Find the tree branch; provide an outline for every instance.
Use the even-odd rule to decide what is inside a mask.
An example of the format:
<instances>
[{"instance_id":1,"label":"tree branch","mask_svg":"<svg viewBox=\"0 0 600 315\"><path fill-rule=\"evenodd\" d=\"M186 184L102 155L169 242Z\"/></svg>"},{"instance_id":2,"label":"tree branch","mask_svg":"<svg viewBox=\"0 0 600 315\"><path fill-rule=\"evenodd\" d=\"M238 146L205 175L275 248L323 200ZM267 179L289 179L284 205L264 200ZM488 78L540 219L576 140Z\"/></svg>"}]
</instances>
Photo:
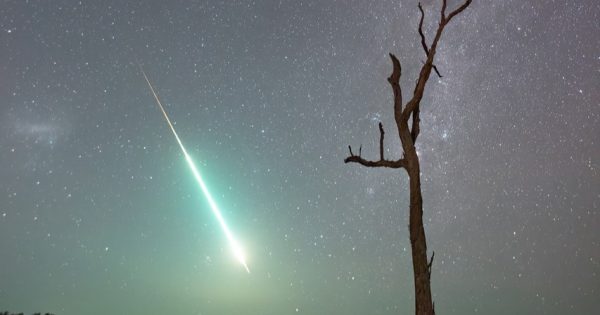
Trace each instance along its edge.
<instances>
[{"instance_id":1,"label":"tree branch","mask_svg":"<svg viewBox=\"0 0 600 315\"><path fill-rule=\"evenodd\" d=\"M387 160L383 159L383 137L384 133L383 128L381 122L379 125L381 134L380 143L380 151L381 157L379 161L372 161L361 158L361 153L362 149L359 149L359 155L354 155L351 146L348 146L349 151L350 155L344 159L344 163L357 163L369 167L376 167L399 168L406 168L407 163L404 158L395 161Z\"/></svg>"},{"instance_id":2,"label":"tree branch","mask_svg":"<svg viewBox=\"0 0 600 315\"><path fill-rule=\"evenodd\" d=\"M382 123L380 122L379 122L380 140L380 160L384 160L384 134L385 134Z\"/></svg>"},{"instance_id":3,"label":"tree branch","mask_svg":"<svg viewBox=\"0 0 600 315\"><path fill-rule=\"evenodd\" d=\"M392 61L393 67L392 74L388 77L388 81L392 87L394 96L394 113L398 115L402 113L402 95L401 88L399 83L401 75L401 64L397 58L394 54L390 53L389 55Z\"/></svg>"},{"instance_id":4,"label":"tree branch","mask_svg":"<svg viewBox=\"0 0 600 315\"><path fill-rule=\"evenodd\" d=\"M397 161L386 160L372 161L363 159L361 156L351 155L344 160L345 163L357 163L367 167L375 167L398 168L406 168L407 163L405 159L395 160Z\"/></svg>"},{"instance_id":5,"label":"tree branch","mask_svg":"<svg viewBox=\"0 0 600 315\"><path fill-rule=\"evenodd\" d=\"M424 33L422 29L424 20L424 11L420 2L419 1L418 6L419 10L421 14L421 16L418 27L418 31L421 38L421 43L423 48L427 55L429 54L429 50L427 46Z\"/></svg>"},{"instance_id":6,"label":"tree branch","mask_svg":"<svg viewBox=\"0 0 600 315\"><path fill-rule=\"evenodd\" d=\"M438 70L436 66L437 65L432 65L432 67L434 71L437 75L440 79L441 78L443 77Z\"/></svg>"},{"instance_id":7,"label":"tree branch","mask_svg":"<svg viewBox=\"0 0 600 315\"><path fill-rule=\"evenodd\" d=\"M446 18L445 13L447 5L447 0L443 0L442 2L441 15L441 21L444 21Z\"/></svg>"},{"instance_id":8,"label":"tree branch","mask_svg":"<svg viewBox=\"0 0 600 315\"><path fill-rule=\"evenodd\" d=\"M427 60L422 67L414 90L412 99L407 103L402 113L402 121L407 121L411 115L418 107L423 96L425 86L429 78L431 72L434 68L433 62L437 46L443 32L444 28L452 18L467 8L473 0L466 0L462 5L455 10L446 18L442 18L439 24L434 38L431 45L428 50ZM442 17L444 17L446 6L445 1L442 2ZM420 9L422 12L422 7Z\"/></svg>"},{"instance_id":9,"label":"tree branch","mask_svg":"<svg viewBox=\"0 0 600 315\"><path fill-rule=\"evenodd\" d=\"M424 33L422 29L424 20L424 11L420 2L418 4L419 11L420 9L421 16L418 28L418 31L421 38L421 44L427 56L428 54L429 56L429 49L427 46L425 37ZM432 66L439 78L442 78L442 76L435 65ZM443 6L444 9L445 4L445 0Z\"/></svg>"},{"instance_id":10,"label":"tree branch","mask_svg":"<svg viewBox=\"0 0 600 315\"><path fill-rule=\"evenodd\" d=\"M462 5L455 10L450 13L450 15L442 21L445 25L446 24L455 16L463 11L471 4L472 0L466 0ZM443 14L445 14L445 4L443 7L444 11ZM444 5L446 1L444 0Z\"/></svg>"},{"instance_id":11,"label":"tree branch","mask_svg":"<svg viewBox=\"0 0 600 315\"><path fill-rule=\"evenodd\" d=\"M428 264L427 265L429 277L431 277L431 270L432 266L435 253L435 250L434 252L433 250L432 255Z\"/></svg>"},{"instance_id":12,"label":"tree branch","mask_svg":"<svg viewBox=\"0 0 600 315\"><path fill-rule=\"evenodd\" d=\"M432 255L430 259L428 264L427 265L427 272L429 280L430 282L431 280L431 273L433 261L435 253L435 251L432 251ZM435 315L435 302L432 302L432 307L433 315Z\"/></svg>"}]
</instances>

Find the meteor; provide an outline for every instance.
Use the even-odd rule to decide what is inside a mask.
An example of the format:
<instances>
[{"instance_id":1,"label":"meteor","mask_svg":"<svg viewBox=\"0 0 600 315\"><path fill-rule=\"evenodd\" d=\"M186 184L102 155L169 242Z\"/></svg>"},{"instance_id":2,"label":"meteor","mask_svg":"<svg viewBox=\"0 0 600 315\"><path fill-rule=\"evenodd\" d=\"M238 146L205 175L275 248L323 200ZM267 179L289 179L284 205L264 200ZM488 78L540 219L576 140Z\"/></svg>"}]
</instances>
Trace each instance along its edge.
<instances>
[{"instance_id":1,"label":"meteor","mask_svg":"<svg viewBox=\"0 0 600 315\"><path fill-rule=\"evenodd\" d=\"M229 243L235 257L244 267L248 273L251 273L247 265L243 249L234 237L221 213L221 212L216 203L212 197L195 164L185 148L169 118L160 100L143 69L140 64L140 69L157 103L173 134L179 146L180 147L191 170L204 195L208 202L211 210L217 219Z\"/></svg>"}]
</instances>

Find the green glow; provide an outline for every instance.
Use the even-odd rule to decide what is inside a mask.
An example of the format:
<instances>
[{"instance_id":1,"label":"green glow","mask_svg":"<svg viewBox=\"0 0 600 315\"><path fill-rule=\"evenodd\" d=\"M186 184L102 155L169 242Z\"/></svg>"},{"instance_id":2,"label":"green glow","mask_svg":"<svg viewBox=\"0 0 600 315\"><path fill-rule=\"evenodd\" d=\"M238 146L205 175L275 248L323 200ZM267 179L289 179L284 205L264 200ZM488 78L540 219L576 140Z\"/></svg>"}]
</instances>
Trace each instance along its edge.
<instances>
[{"instance_id":1,"label":"green glow","mask_svg":"<svg viewBox=\"0 0 600 315\"><path fill-rule=\"evenodd\" d=\"M213 213L216 217L228 240L235 256L245 268L248 273L250 273L249 269L246 262L244 253L241 247L234 237L227 225L216 203L209 192L200 174L193 161L186 151L184 147L180 144L183 152L195 178L204 194L208 202Z\"/></svg>"},{"instance_id":2,"label":"green glow","mask_svg":"<svg viewBox=\"0 0 600 315\"><path fill-rule=\"evenodd\" d=\"M236 258L244 267L249 274L250 271L247 265L243 249L236 240L226 223L221 213L221 212L209 191L200 173L192 159L185 148L158 97L148 78L140 65L140 68L149 86L156 101L179 145L193 174L209 204L211 210L217 219L232 248L233 253Z\"/></svg>"}]
</instances>

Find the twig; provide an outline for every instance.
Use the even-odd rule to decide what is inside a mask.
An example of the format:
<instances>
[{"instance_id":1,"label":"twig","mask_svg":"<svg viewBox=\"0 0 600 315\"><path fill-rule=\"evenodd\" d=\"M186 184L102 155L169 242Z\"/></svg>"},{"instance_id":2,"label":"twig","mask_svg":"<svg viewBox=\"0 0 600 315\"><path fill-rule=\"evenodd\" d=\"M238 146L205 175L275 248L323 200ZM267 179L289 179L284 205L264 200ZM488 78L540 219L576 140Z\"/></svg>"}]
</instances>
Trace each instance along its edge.
<instances>
[{"instance_id":1,"label":"twig","mask_svg":"<svg viewBox=\"0 0 600 315\"><path fill-rule=\"evenodd\" d=\"M379 122L380 140L380 160L384 160L384 134L385 134L382 123L380 122Z\"/></svg>"},{"instance_id":2,"label":"twig","mask_svg":"<svg viewBox=\"0 0 600 315\"><path fill-rule=\"evenodd\" d=\"M431 270L434 258L435 252L434 250L432 253L432 255L428 264L427 265L429 277L431 277Z\"/></svg>"}]
</instances>

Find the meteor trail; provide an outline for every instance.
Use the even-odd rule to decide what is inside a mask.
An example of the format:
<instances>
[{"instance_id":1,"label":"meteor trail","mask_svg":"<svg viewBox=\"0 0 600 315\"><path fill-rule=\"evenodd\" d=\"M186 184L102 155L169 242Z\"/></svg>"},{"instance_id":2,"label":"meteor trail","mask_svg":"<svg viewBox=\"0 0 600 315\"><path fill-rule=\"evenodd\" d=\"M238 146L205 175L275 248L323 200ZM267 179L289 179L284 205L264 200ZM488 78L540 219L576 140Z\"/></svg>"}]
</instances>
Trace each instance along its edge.
<instances>
[{"instance_id":1,"label":"meteor trail","mask_svg":"<svg viewBox=\"0 0 600 315\"><path fill-rule=\"evenodd\" d=\"M217 219L221 227L229 242L236 259L242 264L248 273L251 273L246 262L244 253L242 248L236 240L226 223L216 203L210 193L192 159L185 148L167 114L162 104L148 78L140 64L140 69L157 103L182 151L193 174L208 202L211 210Z\"/></svg>"}]
</instances>

